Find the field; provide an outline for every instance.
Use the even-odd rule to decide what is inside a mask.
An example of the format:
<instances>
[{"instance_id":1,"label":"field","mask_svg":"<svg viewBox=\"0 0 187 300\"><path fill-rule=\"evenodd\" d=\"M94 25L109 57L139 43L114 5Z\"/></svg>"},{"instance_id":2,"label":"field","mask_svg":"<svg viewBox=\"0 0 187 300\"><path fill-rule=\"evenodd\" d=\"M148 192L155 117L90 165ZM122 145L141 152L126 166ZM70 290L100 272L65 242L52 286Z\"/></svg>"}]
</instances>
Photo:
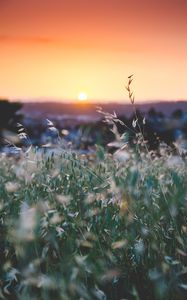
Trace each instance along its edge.
<instances>
[{"instance_id":1,"label":"field","mask_svg":"<svg viewBox=\"0 0 187 300\"><path fill-rule=\"evenodd\" d=\"M87 156L65 149L61 143L57 146L58 152L50 154L32 149L27 152L22 151L18 157L11 157L1 154L0 163L0 255L1 259L0 274L0 299L18 299L22 300L31 299L53 299L72 300L107 299L111 300L130 299L142 300L157 299L186 299L187 295L187 221L186 217L187 213L187 164L184 153L178 154L177 150L173 153L171 149L161 144L157 154L148 151L139 133L134 147L128 147L128 142L124 150L119 150L113 154L109 154L102 147L97 147L96 152Z\"/></svg>"}]
</instances>

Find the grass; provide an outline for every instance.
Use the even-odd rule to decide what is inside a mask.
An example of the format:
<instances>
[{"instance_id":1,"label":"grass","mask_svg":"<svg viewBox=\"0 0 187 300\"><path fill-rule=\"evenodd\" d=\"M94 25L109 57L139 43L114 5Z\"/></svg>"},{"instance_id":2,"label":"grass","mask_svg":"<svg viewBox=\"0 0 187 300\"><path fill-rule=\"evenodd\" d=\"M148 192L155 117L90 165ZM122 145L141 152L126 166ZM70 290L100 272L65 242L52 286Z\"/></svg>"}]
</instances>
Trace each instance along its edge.
<instances>
[{"instance_id":1,"label":"grass","mask_svg":"<svg viewBox=\"0 0 187 300\"><path fill-rule=\"evenodd\" d=\"M0 178L0 216L1 262L1 297L7 299L45 299L106 299L118 299L185 299L186 281L186 256L187 226L186 222L187 204L187 187L186 183L187 173L187 164L185 159L164 152L160 157L156 156L150 160L145 152L139 152L129 149L128 156L114 156L106 153L102 148L98 148L96 154L88 157L66 152L50 157L31 152L17 161L13 158L1 157Z\"/></svg>"},{"instance_id":2,"label":"grass","mask_svg":"<svg viewBox=\"0 0 187 300\"><path fill-rule=\"evenodd\" d=\"M186 299L187 293L187 164L185 156L174 153L161 143L159 153L149 152L140 131L133 147L128 147L127 143L112 155L108 153L102 148L98 146L95 153L86 156L64 149L63 145L59 143L57 153L49 155L35 150L29 147L30 151L20 152L20 157L14 158L1 154L0 161L0 299L38 300L42 299L77 300L105 299L109 300L132 299L138 300L162 299L167 300ZM106 120L112 127L112 131L116 133L115 122L119 121L116 116L106 115Z\"/></svg>"}]
</instances>

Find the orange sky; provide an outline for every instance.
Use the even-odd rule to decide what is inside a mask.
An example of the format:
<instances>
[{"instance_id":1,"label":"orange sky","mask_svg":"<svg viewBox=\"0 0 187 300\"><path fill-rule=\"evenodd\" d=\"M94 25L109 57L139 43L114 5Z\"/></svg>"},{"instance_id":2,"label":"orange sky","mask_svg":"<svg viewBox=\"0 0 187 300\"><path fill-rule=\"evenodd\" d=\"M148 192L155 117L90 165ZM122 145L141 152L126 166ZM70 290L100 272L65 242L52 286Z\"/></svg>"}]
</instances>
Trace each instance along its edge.
<instances>
[{"instance_id":1,"label":"orange sky","mask_svg":"<svg viewBox=\"0 0 187 300\"><path fill-rule=\"evenodd\" d=\"M40 98L77 99L79 92L86 92L90 100L118 100L127 99L127 94L124 88L127 76L134 72L135 76L134 88L137 100L178 99L187 99L187 0L181 0L36 0L0 0L0 96L11 98Z\"/></svg>"}]
</instances>

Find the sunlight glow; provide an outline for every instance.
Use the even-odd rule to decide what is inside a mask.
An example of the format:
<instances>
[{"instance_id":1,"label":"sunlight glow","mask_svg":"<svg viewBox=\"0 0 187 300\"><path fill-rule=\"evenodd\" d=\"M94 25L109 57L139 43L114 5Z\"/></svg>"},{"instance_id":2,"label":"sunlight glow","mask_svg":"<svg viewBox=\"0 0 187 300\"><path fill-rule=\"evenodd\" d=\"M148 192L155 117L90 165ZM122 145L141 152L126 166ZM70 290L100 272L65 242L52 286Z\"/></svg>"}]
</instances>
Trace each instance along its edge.
<instances>
[{"instance_id":1,"label":"sunlight glow","mask_svg":"<svg viewBox=\"0 0 187 300\"><path fill-rule=\"evenodd\" d=\"M78 100L81 101L86 101L88 98L86 93L82 92L78 95Z\"/></svg>"}]
</instances>

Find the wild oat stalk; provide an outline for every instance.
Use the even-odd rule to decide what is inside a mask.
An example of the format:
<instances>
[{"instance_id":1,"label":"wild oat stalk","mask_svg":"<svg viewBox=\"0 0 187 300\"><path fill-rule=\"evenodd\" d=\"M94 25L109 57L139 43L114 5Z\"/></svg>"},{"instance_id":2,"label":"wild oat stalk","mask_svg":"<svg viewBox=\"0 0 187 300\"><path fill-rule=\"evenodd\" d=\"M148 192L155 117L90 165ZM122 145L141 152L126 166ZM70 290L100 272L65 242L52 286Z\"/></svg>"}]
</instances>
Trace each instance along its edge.
<instances>
[{"instance_id":1,"label":"wild oat stalk","mask_svg":"<svg viewBox=\"0 0 187 300\"><path fill-rule=\"evenodd\" d=\"M129 97L131 104L135 104L134 103L135 98L133 92L131 90L131 82L132 84L134 74L133 74L129 76L128 77L128 82L126 88L127 92L128 90Z\"/></svg>"}]
</instances>

